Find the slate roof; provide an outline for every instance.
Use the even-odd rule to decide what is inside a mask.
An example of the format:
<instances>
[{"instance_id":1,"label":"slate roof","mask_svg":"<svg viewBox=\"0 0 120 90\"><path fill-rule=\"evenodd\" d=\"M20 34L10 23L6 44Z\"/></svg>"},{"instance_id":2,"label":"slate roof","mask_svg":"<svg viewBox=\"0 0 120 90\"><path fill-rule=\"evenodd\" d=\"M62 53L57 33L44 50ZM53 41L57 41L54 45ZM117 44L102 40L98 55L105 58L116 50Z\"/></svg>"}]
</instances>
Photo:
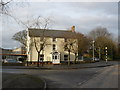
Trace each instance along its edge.
<instances>
[{"instance_id":1,"label":"slate roof","mask_svg":"<svg viewBox=\"0 0 120 90\"><path fill-rule=\"evenodd\" d=\"M29 32L29 36L32 37L39 37L43 36L43 32L44 32L44 36L47 37L51 37L54 38L52 37L59 38L74 38L76 33L71 31L63 30L55 30L41 29L37 29L29 28L28 30Z\"/></svg>"}]
</instances>

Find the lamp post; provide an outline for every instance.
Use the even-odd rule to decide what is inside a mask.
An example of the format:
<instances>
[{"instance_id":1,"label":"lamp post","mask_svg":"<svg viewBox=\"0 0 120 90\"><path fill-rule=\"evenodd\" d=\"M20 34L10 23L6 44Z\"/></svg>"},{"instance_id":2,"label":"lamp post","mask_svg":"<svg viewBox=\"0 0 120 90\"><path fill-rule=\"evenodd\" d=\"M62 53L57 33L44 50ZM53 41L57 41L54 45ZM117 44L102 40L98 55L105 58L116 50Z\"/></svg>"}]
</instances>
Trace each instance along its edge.
<instances>
[{"instance_id":1,"label":"lamp post","mask_svg":"<svg viewBox=\"0 0 120 90\"><path fill-rule=\"evenodd\" d=\"M99 61L101 58L101 48L99 46Z\"/></svg>"},{"instance_id":2,"label":"lamp post","mask_svg":"<svg viewBox=\"0 0 120 90\"><path fill-rule=\"evenodd\" d=\"M108 59L107 56L108 52L107 54L107 47L105 47L106 56L106 64L108 60L107 59Z\"/></svg>"},{"instance_id":3,"label":"lamp post","mask_svg":"<svg viewBox=\"0 0 120 90\"><path fill-rule=\"evenodd\" d=\"M94 56L95 58L94 53L94 48L95 50L94 46L95 47L94 43L96 42L93 40L93 62L94 60Z\"/></svg>"},{"instance_id":4,"label":"lamp post","mask_svg":"<svg viewBox=\"0 0 120 90\"><path fill-rule=\"evenodd\" d=\"M30 59L30 41L29 32L27 28L27 47L26 45L27 50L26 55L27 53L27 59L26 66L28 66L28 62Z\"/></svg>"}]
</instances>

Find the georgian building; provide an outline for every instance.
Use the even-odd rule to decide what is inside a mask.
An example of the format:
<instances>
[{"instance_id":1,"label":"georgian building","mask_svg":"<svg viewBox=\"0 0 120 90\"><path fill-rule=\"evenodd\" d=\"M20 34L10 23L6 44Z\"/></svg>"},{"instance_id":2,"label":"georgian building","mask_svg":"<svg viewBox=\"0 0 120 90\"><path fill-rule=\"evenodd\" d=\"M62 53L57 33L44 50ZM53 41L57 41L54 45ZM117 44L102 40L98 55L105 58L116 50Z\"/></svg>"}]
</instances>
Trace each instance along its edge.
<instances>
[{"instance_id":1,"label":"georgian building","mask_svg":"<svg viewBox=\"0 0 120 90\"><path fill-rule=\"evenodd\" d=\"M28 62L37 62L38 58L38 54L36 48L37 47L37 49L40 49L40 46L39 45L43 43L43 42L42 38L43 40L43 36L46 41L45 42L46 44L44 48L40 53L40 59L39 61L43 60L45 63L45 61L49 61L53 63L54 64L60 64L62 62L67 62L68 60L68 52L69 51L65 50L64 45L65 41L66 43L68 39L71 39L78 40L74 38L75 34L75 30L74 25L71 29L73 30L54 30L36 29L30 28L28 29L27 40L27 48ZM70 55L70 61L73 61L75 58L75 54L71 52ZM35 44L35 41L39 41L37 42ZM77 43L76 45L78 46ZM36 46L38 45L38 47Z\"/></svg>"}]
</instances>

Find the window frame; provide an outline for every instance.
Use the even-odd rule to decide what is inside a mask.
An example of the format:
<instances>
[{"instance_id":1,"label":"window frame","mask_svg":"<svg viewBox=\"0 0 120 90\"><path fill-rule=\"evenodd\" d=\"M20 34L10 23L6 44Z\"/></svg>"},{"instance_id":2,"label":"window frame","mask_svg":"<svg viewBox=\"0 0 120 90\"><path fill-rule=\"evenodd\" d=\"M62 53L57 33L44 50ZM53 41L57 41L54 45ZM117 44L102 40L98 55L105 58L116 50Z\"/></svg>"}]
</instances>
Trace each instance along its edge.
<instances>
[{"instance_id":1,"label":"window frame","mask_svg":"<svg viewBox=\"0 0 120 90\"><path fill-rule=\"evenodd\" d=\"M53 44L52 46L52 50L56 50L56 44Z\"/></svg>"},{"instance_id":2,"label":"window frame","mask_svg":"<svg viewBox=\"0 0 120 90\"><path fill-rule=\"evenodd\" d=\"M64 38L64 42L67 42L67 38Z\"/></svg>"},{"instance_id":3,"label":"window frame","mask_svg":"<svg viewBox=\"0 0 120 90\"><path fill-rule=\"evenodd\" d=\"M57 40L57 38L53 37L52 40L54 42L58 41Z\"/></svg>"},{"instance_id":4,"label":"window frame","mask_svg":"<svg viewBox=\"0 0 120 90\"><path fill-rule=\"evenodd\" d=\"M67 56L65 53L64 57L64 61L68 61L68 54ZM66 55L67 57L65 57Z\"/></svg>"},{"instance_id":5,"label":"window frame","mask_svg":"<svg viewBox=\"0 0 120 90\"><path fill-rule=\"evenodd\" d=\"M44 54L40 54L40 61L44 60Z\"/></svg>"}]
</instances>

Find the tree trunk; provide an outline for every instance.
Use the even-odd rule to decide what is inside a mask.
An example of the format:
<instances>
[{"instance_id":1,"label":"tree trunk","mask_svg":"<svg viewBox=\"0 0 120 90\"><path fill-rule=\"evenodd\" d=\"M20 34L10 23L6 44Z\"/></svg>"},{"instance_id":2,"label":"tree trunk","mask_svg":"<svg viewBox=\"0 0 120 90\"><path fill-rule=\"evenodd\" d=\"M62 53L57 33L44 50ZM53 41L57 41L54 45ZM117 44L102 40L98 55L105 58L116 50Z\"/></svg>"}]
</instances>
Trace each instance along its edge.
<instances>
[{"instance_id":1,"label":"tree trunk","mask_svg":"<svg viewBox=\"0 0 120 90\"><path fill-rule=\"evenodd\" d=\"M75 53L74 65L75 64L76 64L77 53Z\"/></svg>"},{"instance_id":2,"label":"tree trunk","mask_svg":"<svg viewBox=\"0 0 120 90\"><path fill-rule=\"evenodd\" d=\"M43 66L43 62L44 58L43 51L42 52L42 56L43 54L42 59L42 68Z\"/></svg>"},{"instance_id":3,"label":"tree trunk","mask_svg":"<svg viewBox=\"0 0 120 90\"><path fill-rule=\"evenodd\" d=\"M43 65L43 58L42 60L42 67Z\"/></svg>"},{"instance_id":4,"label":"tree trunk","mask_svg":"<svg viewBox=\"0 0 120 90\"><path fill-rule=\"evenodd\" d=\"M70 64L70 49L69 51L68 51L69 53L68 57L69 55L68 60L68 67Z\"/></svg>"},{"instance_id":5,"label":"tree trunk","mask_svg":"<svg viewBox=\"0 0 120 90\"><path fill-rule=\"evenodd\" d=\"M38 58L37 67L39 67L39 62L40 56L40 52L38 52Z\"/></svg>"},{"instance_id":6,"label":"tree trunk","mask_svg":"<svg viewBox=\"0 0 120 90\"><path fill-rule=\"evenodd\" d=\"M26 66L30 66L28 64L28 55L27 57Z\"/></svg>"}]
</instances>

